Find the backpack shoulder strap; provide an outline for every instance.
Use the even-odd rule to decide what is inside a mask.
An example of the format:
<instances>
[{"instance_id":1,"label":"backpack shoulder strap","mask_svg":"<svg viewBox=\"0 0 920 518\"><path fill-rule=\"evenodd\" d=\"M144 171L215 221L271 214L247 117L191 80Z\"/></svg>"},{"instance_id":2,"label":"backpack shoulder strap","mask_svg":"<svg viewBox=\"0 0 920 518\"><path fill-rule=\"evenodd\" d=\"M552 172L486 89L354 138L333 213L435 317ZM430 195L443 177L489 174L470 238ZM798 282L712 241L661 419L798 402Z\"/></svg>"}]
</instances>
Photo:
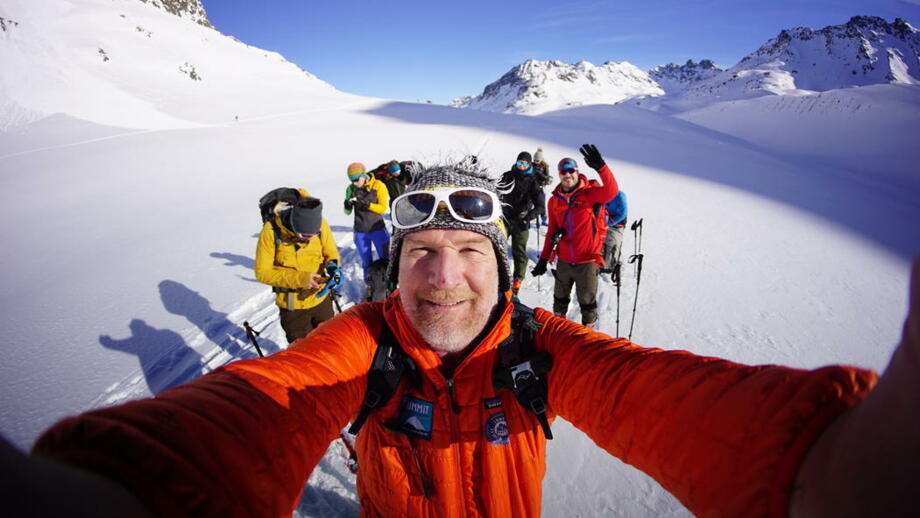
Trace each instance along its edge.
<instances>
[{"instance_id":1,"label":"backpack shoulder strap","mask_svg":"<svg viewBox=\"0 0 920 518\"><path fill-rule=\"evenodd\" d=\"M414 373L417 369L413 361L402 349L385 320L383 320L377 347L367 378L366 391L360 412L348 431L351 435L357 434L372 411L385 405L392 397L406 372Z\"/></svg>"},{"instance_id":2,"label":"backpack shoulder strap","mask_svg":"<svg viewBox=\"0 0 920 518\"><path fill-rule=\"evenodd\" d=\"M520 404L526 409L535 414L547 439L553 438L546 413L548 402L548 387L545 375L552 369L552 357L545 351L536 352L536 334L542 325L535 321L533 309L515 301L512 316L512 332L499 346L499 354L500 364L493 374L493 385L496 390L508 389L512 391Z\"/></svg>"}]
</instances>

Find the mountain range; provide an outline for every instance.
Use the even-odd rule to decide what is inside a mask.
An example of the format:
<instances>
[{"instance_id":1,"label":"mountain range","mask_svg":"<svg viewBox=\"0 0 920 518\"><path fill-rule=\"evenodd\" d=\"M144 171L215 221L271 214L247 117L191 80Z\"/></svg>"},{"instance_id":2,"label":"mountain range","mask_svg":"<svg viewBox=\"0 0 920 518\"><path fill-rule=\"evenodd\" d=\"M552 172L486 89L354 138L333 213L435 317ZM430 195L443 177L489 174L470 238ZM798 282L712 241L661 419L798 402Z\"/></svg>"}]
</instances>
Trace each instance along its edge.
<instances>
[{"instance_id":1,"label":"mountain range","mask_svg":"<svg viewBox=\"0 0 920 518\"><path fill-rule=\"evenodd\" d=\"M646 72L626 62L608 63L598 67L584 61L571 65L556 61L528 61L515 67L496 81L486 86L481 94L458 99L449 104L454 107L533 115L581 105L617 103L630 100L643 107L655 109L667 103L673 112L674 106L696 107L692 100L720 101L751 98L767 95L798 95L873 84L920 84L920 33L905 20L898 18L891 22L875 16L855 16L846 23L817 30L804 27L784 30L730 68L723 70L710 60L688 61L684 65L669 64L656 67Z\"/></svg>"}]
</instances>

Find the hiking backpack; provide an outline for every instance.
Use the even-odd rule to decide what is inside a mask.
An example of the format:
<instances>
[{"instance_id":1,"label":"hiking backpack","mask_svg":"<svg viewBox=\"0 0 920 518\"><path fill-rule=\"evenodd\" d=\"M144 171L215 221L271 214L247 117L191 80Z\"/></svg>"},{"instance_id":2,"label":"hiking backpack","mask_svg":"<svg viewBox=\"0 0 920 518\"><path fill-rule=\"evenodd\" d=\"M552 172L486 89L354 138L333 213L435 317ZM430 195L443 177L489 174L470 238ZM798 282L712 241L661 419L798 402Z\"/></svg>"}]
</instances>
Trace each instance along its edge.
<instances>
[{"instance_id":1,"label":"hiking backpack","mask_svg":"<svg viewBox=\"0 0 920 518\"><path fill-rule=\"evenodd\" d=\"M545 351L536 352L535 336L541 325L534 320L533 309L518 302L514 302L510 335L498 345L499 366L493 373L493 387L498 391L505 389L511 390L520 404L536 416L547 439L553 438L546 412L548 405L548 387L545 376L552 368L552 357ZM357 434L373 410L385 405L395 393L402 379L408 375L411 383L417 383L419 375L418 369L412 359L403 350L384 319L377 348L369 371L364 399L359 413L347 432Z\"/></svg>"},{"instance_id":2,"label":"hiking backpack","mask_svg":"<svg viewBox=\"0 0 920 518\"><path fill-rule=\"evenodd\" d=\"M300 192L294 188L281 187L271 190L259 199L259 207L263 223L267 222L271 222L274 231L276 244L280 241L281 232L275 220L275 207L280 202L286 203L291 206L301 197Z\"/></svg>"}]
</instances>

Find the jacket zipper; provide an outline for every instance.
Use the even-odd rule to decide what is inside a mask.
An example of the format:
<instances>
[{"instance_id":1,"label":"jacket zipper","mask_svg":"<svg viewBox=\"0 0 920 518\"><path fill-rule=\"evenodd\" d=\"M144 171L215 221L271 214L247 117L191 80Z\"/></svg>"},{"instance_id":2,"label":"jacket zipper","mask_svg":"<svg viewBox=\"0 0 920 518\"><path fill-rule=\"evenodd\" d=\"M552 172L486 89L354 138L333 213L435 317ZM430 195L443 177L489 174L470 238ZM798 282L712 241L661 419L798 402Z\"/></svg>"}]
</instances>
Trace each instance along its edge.
<instances>
[{"instance_id":1,"label":"jacket zipper","mask_svg":"<svg viewBox=\"0 0 920 518\"><path fill-rule=\"evenodd\" d=\"M420 476L423 492L426 499L430 499L432 493L430 481L421 461L421 459L416 449L414 441L409 437L410 447L415 464Z\"/></svg>"},{"instance_id":2,"label":"jacket zipper","mask_svg":"<svg viewBox=\"0 0 920 518\"><path fill-rule=\"evenodd\" d=\"M454 391L454 383L452 378L446 380L446 384L452 410L451 417L452 447L456 460L456 479L457 481L461 514L462 518L467 516L466 503L464 497L463 490L461 460L462 458L460 446L460 436L459 425L457 418L461 410L459 405L456 401Z\"/></svg>"}]
</instances>

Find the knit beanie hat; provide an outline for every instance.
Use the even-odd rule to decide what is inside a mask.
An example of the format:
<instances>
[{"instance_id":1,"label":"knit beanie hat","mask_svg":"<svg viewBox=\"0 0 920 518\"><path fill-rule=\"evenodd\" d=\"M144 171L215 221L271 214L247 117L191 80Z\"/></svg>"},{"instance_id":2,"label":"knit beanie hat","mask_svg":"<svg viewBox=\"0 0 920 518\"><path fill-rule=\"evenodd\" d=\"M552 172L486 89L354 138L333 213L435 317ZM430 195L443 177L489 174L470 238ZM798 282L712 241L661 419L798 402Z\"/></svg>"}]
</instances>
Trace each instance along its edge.
<instances>
[{"instance_id":1,"label":"knit beanie hat","mask_svg":"<svg viewBox=\"0 0 920 518\"><path fill-rule=\"evenodd\" d=\"M319 199L310 197L304 197L299 199L292 207L280 213L281 219L284 226L294 233L313 234L319 234L321 229L322 213L322 204Z\"/></svg>"},{"instance_id":2,"label":"knit beanie hat","mask_svg":"<svg viewBox=\"0 0 920 518\"><path fill-rule=\"evenodd\" d=\"M517 157L516 161L525 161L529 163L532 163L533 161L532 157L530 153L525 151L522 151Z\"/></svg>"},{"instance_id":3,"label":"knit beanie hat","mask_svg":"<svg viewBox=\"0 0 920 518\"><path fill-rule=\"evenodd\" d=\"M492 241L498 265L499 281L498 291L503 292L511 288L511 280L507 249L507 231L501 218L487 223L468 223L455 220L447 210L439 209L431 221L423 225L407 229L395 228L390 243L389 262L387 276L390 283L395 286L398 282L399 260L403 238L409 233L431 229L457 229L474 231L487 237ZM463 161L458 164L437 166L413 171L414 176L411 188L406 192L426 191L440 188L473 187L491 191L498 196L496 179L489 177L486 171L467 161Z\"/></svg>"},{"instance_id":4,"label":"knit beanie hat","mask_svg":"<svg viewBox=\"0 0 920 518\"><path fill-rule=\"evenodd\" d=\"M544 156L542 148L538 148L533 156L534 162L543 162L544 160Z\"/></svg>"},{"instance_id":5,"label":"knit beanie hat","mask_svg":"<svg viewBox=\"0 0 920 518\"><path fill-rule=\"evenodd\" d=\"M356 162L348 165L347 170L347 175L349 180L353 181L358 179L362 175L366 174L366 170L364 164Z\"/></svg>"}]
</instances>

